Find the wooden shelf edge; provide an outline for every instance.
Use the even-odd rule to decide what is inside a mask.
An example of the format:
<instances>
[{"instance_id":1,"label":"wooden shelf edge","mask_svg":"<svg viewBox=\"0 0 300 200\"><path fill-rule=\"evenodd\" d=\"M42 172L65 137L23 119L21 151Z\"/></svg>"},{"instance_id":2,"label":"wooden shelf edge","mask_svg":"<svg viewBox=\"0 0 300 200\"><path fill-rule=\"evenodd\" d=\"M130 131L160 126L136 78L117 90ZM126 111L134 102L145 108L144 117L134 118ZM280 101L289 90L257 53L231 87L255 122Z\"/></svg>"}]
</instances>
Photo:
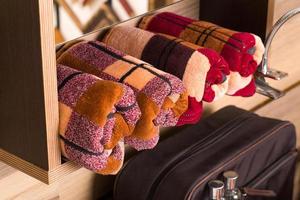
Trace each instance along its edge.
<instances>
[{"instance_id":1,"label":"wooden shelf edge","mask_svg":"<svg viewBox=\"0 0 300 200\"><path fill-rule=\"evenodd\" d=\"M14 168L27 174L28 175L33 177L47 184L49 183L48 172L45 170L39 167L12 154L2 149L0 149L0 160L10 166Z\"/></svg>"},{"instance_id":2,"label":"wooden shelf edge","mask_svg":"<svg viewBox=\"0 0 300 200\"><path fill-rule=\"evenodd\" d=\"M0 160L14 168L21 171L26 174L35 178L46 184L51 184L57 182L61 180L68 175L80 169L81 167L74 163L70 161L68 161L58 166L54 169L50 171L47 171L20 158L2 149L0 149ZM251 109L252 112L256 112L260 110L269 103L273 101L271 100L267 100L256 106L255 108ZM296 88L300 86L300 81L297 81L297 82L293 84L284 91L288 92L291 91Z\"/></svg>"},{"instance_id":3,"label":"wooden shelf edge","mask_svg":"<svg viewBox=\"0 0 300 200\"><path fill-rule=\"evenodd\" d=\"M58 132L59 118L58 100L57 99L58 95L57 86L56 65L55 46L55 29L53 25L53 1L48 1L38 0L39 5L40 29L41 46L42 66L43 77L44 97L44 105L46 122L47 140L48 162L48 169L51 170L59 166L61 162L60 157L59 142L57 132Z\"/></svg>"},{"instance_id":4,"label":"wooden shelf edge","mask_svg":"<svg viewBox=\"0 0 300 200\"><path fill-rule=\"evenodd\" d=\"M40 181L48 185L56 182L59 181L67 175L80 169L80 166L77 165L72 162L69 161L61 165L50 171L45 170L41 168L10 153L0 148L0 161L1 161L10 166L30 176L35 178Z\"/></svg>"},{"instance_id":5,"label":"wooden shelf edge","mask_svg":"<svg viewBox=\"0 0 300 200\"><path fill-rule=\"evenodd\" d=\"M55 182L59 181L66 176L80 169L81 167L78 165L70 161L67 162L59 166L53 170L49 171L48 175L49 175L48 183L50 184Z\"/></svg>"}]
</instances>

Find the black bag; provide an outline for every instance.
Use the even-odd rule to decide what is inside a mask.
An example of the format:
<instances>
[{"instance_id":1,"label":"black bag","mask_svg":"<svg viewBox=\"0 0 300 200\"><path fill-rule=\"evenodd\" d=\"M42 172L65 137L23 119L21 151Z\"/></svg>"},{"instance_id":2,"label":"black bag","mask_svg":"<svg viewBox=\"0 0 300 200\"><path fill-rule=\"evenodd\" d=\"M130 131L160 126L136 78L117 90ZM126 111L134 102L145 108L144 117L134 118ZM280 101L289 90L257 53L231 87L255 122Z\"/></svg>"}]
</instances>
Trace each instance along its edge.
<instances>
[{"instance_id":1,"label":"black bag","mask_svg":"<svg viewBox=\"0 0 300 200\"><path fill-rule=\"evenodd\" d=\"M207 183L213 179L221 179L223 171L230 170L234 170L239 173L238 186L272 190L277 194L276 198L269 199L292 200L293 186L293 180L295 168L295 162L297 155L295 148L295 128L291 123L274 119L265 118L249 112L230 106L219 111L207 118L201 121L199 124L185 128L177 134L160 143L155 149L142 152L129 160L117 177L114 190L114 200L180 200L189 199L202 200L209 199ZM252 197L250 196L246 199L268 199L265 197Z\"/></svg>"}]
</instances>

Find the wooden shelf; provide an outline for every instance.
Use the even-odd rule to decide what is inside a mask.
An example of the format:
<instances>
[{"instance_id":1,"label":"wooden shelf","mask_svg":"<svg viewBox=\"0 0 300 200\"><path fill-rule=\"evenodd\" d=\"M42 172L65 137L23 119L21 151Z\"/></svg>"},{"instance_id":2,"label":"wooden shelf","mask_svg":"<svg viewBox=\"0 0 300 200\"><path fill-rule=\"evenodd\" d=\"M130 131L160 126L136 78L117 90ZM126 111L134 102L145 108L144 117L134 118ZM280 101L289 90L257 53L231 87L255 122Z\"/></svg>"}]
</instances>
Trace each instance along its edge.
<instances>
[{"instance_id":1,"label":"wooden shelf","mask_svg":"<svg viewBox=\"0 0 300 200\"><path fill-rule=\"evenodd\" d=\"M60 155L57 136L58 118L57 83L56 77L54 29L53 24L53 1L31 0L20 1L18 0L0 1L1 35L0 62L1 67L0 80L1 89L0 90L0 108L1 112L0 119L0 147L4 150L12 154L45 170L51 170L60 164Z\"/></svg>"},{"instance_id":2,"label":"wooden shelf","mask_svg":"<svg viewBox=\"0 0 300 200\"><path fill-rule=\"evenodd\" d=\"M73 172L80 171L78 166L70 162L62 163L60 153L58 139L58 127L59 119L58 110L55 52L55 36L52 18L53 10L53 2L40 0L11 0L0 2L0 17L3 23L1 25L2 29L0 53L0 64L1 68L0 79L0 120L0 160L17 169L47 184L59 182ZM271 63L276 68L290 73L289 77L281 81L269 81L273 86L287 91L299 83L300 71L300 61L297 57L300 50L300 43L298 37L300 30L300 20L294 20L278 35L271 53L273 57ZM272 103L269 99L260 95L256 95L251 98L225 97L223 100L210 105L206 105L206 109L213 112L227 105L232 104L251 110L257 110L263 106ZM171 11L193 18L198 18L199 12L199 0L184 0L161 9ZM294 0L283 1L279 0L269 0L267 25L273 24L278 15L299 4L286 3ZM139 20L140 16L122 23L128 25L133 25ZM86 39L96 39L100 33L87 34ZM270 116L270 109L263 112ZM85 170L85 174L89 173L89 179L92 173ZM293 44L296 48L291 48L289 44ZM298 89L293 95L299 93ZM285 103L273 105L283 105Z\"/></svg>"}]
</instances>

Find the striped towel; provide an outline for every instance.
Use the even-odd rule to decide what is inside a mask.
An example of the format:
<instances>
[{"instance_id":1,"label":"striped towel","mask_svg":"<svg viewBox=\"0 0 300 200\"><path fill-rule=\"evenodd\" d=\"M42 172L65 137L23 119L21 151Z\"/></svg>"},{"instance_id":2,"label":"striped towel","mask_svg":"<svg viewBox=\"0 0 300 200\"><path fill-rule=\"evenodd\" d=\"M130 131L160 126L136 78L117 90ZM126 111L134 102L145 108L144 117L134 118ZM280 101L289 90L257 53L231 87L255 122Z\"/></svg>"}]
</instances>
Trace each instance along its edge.
<instances>
[{"instance_id":1,"label":"striped towel","mask_svg":"<svg viewBox=\"0 0 300 200\"><path fill-rule=\"evenodd\" d=\"M253 79L253 75L255 72L259 63L261 62L264 51L264 46L260 38L253 34L242 32L238 32L224 28L208 22L194 20L171 13L166 12L145 16L137 26L143 29L155 32L163 33L172 35L193 43L216 50L218 52L225 58L229 65L231 71L229 83L229 88L227 94L231 95L246 96L252 96L255 92L255 84Z\"/></svg>"},{"instance_id":2,"label":"striped towel","mask_svg":"<svg viewBox=\"0 0 300 200\"><path fill-rule=\"evenodd\" d=\"M103 43L90 41L91 42L81 42L69 45L61 49L58 53L58 63L74 67L79 70L93 74L105 80L110 80L123 83L131 87L135 92L138 104L141 110L141 117L138 121L133 131L132 135L125 137L125 143L130 145L138 150L153 148L157 144L159 137L159 126L175 126L180 116L186 111L188 104L187 93L181 81L174 76L161 71L146 63L112 48L105 46Z\"/></svg>"},{"instance_id":3,"label":"striped towel","mask_svg":"<svg viewBox=\"0 0 300 200\"><path fill-rule=\"evenodd\" d=\"M218 53L211 49L203 48L175 37L162 34L156 34L133 27L123 26L116 26L109 31L104 38L103 42L110 46L115 48L128 54L150 63L159 69L172 74L183 80L184 85L187 89L189 96L189 109L181 117L177 125L181 125L189 123L196 123L200 118L202 111L202 100L209 102L215 101L226 94L228 86L228 82L229 68L227 63Z\"/></svg>"},{"instance_id":4,"label":"striped towel","mask_svg":"<svg viewBox=\"0 0 300 200\"><path fill-rule=\"evenodd\" d=\"M101 174L114 174L118 172L122 165L124 157L124 146L123 137L130 135L139 118L141 113L137 104L134 93L130 87L110 81L102 80L93 75L84 73L62 65L57 66L59 108L60 118L59 132L62 150L62 154L69 159L89 169Z\"/></svg>"}]
</instances>

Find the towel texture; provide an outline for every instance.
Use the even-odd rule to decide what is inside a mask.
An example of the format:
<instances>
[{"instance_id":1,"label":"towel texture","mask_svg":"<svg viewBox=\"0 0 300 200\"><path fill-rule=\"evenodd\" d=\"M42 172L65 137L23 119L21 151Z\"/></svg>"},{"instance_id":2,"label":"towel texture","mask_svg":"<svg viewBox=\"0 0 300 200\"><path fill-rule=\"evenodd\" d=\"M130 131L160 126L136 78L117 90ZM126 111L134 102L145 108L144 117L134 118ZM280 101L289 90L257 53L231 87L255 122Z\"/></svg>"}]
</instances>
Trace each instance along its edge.
<instances>
[{"instance_id":1,"label":"towel texture","mask_svg":"<svg viewBox=\"0 0 300 200\"><path fill-rule=\"evenodd\" d=\"M129 86L133 89L142 114L130 136L125 137L125 142L138 150L154 148L159 138L159 126L175 126L180 116L186 111L188 104L187 93L182 83L177 77L161 71L144 62L105 45L99 42L86 42L84 41L62 48L58 54L57 62L97 76L103 79L123 83Z\"/></svg>"},{"instance_id":2,"label":"towel texture","mask_svg":"<svg viewBox=\"0 0 300 200\"><path fill-rule=\"evenodd\" d=\"M103 40L104 43L121 51L145 61L151 64L157 68L172 74L183 80L184 85L187 89L189 96L189 109L183 114L178 122L178 125L182 125L188 123L194 123L198 121L202 112L202 100L209 102L211 102L221 97L227 92L229 69L227 62L216 52L210 49L200 47L196 45L172 36L161 34L156 34L133 27L123 26L116 26L107 33Z\"/></svg>"},{"instance_id":3,"label":"towel texture","mask_svg":"<svg viewBox=\"0 0 300 200\"><path fill-rule=\"evenodd\" d=\"M260 38L253 34L242 32L238 32L224 28L208 22L195 20L167 12L166 12L145 16L138 25L140 28L155 32L163 33L172 35L193 43L216 50L218 52L225 58L229 65L231 72L231 79L229 83L229 88L227 93L230 95L249 96L253 95L255 92L255 85L253 79L253 75L255 72L259 63L261 62L264 51L264 46Z\"/></svg>"},{"instance_id":4,"label":"towel texture","mask_svg":"<svg viewBox=\"0 0 300 200\"><path fill-rule=\"evenodd\" d=\"M102 174L114 174L118 172L122 165L124 157L124 146L123 137L130 135L141 114L134 93L130 87L115 82L102 80L94 75L84 73L62 65L57 65L58 89L60 121L59 132L61 141L62 153L67 158L89 169Z\"/></svg>"}]
</instances>

